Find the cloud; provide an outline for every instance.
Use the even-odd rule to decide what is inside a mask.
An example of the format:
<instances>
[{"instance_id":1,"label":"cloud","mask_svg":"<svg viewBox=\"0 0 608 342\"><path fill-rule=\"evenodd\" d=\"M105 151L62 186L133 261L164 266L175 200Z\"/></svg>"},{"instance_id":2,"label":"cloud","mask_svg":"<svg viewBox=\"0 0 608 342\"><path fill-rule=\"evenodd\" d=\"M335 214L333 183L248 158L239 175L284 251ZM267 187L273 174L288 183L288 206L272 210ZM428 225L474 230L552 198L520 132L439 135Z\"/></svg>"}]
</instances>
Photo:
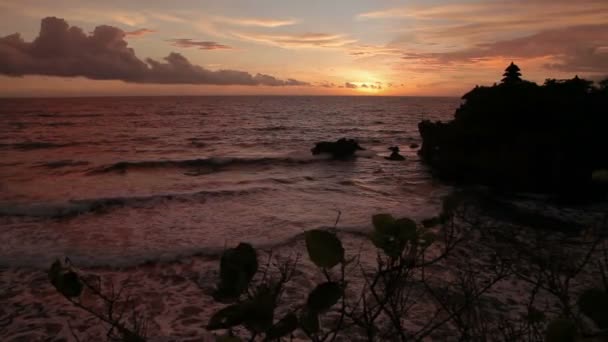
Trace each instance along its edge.
<instances>
[{"instance_id":1,"label":"cloud","mask_svg":"<svg viewBox=\"0 0 608 342\"><path fill-rule=\"evenodd\" d=\"M391 25L401 33L391 41L393 45L400 45L408 50L416 49L429 43L437 44L441 48L452 48L458 45L462 48L480 43L511 39L528 35L541 31L583 25L608 23L608 2L604 0L504 0L500 1L484 1L452 3L426 2L359 14L357 19L391 21Z\"/></svg>"},{"instance_id":2,"label":"cloud","mask_svg":"<svg viewBox=\"0 0 608 342\"><path fill-rule=\"evenodd\" d=\"M316 48L341 47L356 42L356 40L351 39L339 34L315 33L291 34L269 34L245 33L233 32L234 35L240 38L269 44L287 48Z\"/></svg>"},{"instance_id":3,"label":"cloud","mask_svg":"<svg viewBox=\"0 0 608 342\"><path fill-rule=\"evenodd\" d=\"M568 72L605 72L608 68L608 51L604 48L608 46L608 23L599 25L590 25L576 26L559 29L547 30L534 34L518 38L478 44L471 48L447 52L431 53L410 53L403 56L403 59L425 61L439 64L464 63L470 63L499 57L517 59L525 59L545 57L550 57L556 60L555 64L546 64L547 68Z\"/></svg>"},{"instance_id":4,"label":"cloud","mask_svg":"<svg viewBox=\"0 0 608 342\"><path fill-rule=\"evenodd\" d=\"M125 36L138 37L151 33L153 33L158 32L155 30L143 28L142 29L138 29L133 31L128 31L124 32L125 34Z\"/></svg>"},{"instance_id":5,"label":"cloud","mask_svg":"<svg viewBox=\"0 0 608 342\"><path fill-rule=\"evenodd\" d=\"M354 89L358 88L359 87L355 84L348 82L347 81L344 85L345 88Z\"/></svg>"},{"instance_id":6,"label":"cloud","mask_svg":"<svg viewBox=\"0 0 608 342\"><path fill-rule=\"evenodd\" d=\"M172 45L177 47L188 48L194 47L198 48L202 50L213 50L232 49L232 47L215 42L211 41L195 41L191 39L170 39L169 42L172 42Z\"/></svg>"},{"instance_id":7,"label":"cloud","mask_svg":"<svg viewBox=\"0 0 608 342\"><path fill-rule=\"evenodd\" d=\"M273 86L298 86L309 85L308 83L295 80L296 79L288 79L285 81L277 79L275 77L268 75L258 73L254 76L254 80L260 84L268 85Z\"/></svg>"},{"instance_id":8,"label":"cloud","mask_svg":"<svg viewBox=\"0 0 608 342\"><path fill-rule=\"evenodd\" d=\"M403 50L386 46L366 45L355 45L348 50L350 50L349 55L360 57L365 56L379 56L383 55L392 56L397 56L403 54Z\"/></svg>"},{"instance_id":9,"label":"cloud","mask_svg":"<svg viewBox=\"0 0 608 342\"><path fill-rule=\"evenodd\" d=\"M337 85L332 82L325 81L317 83L319 86L325 88L335 88L336 86Z\"/></svg>"},{"instance_id":10,"label":"cloud","mask_svg":"<svg viewBox=\"0 0 608 342\"><path fill-rule=\"evenodd\" d=\"M536 17L538 22L557 17L570 17L597 14L601 11L605 14L608 7L604 0L579 0L575 2L568 0L502 0L504 1L486 2L452 3L441 3L418 5L417 4L362 13L357 15L357 19L397 19L408 18L420 20L459 20L465 22L475 22L493 20L500 18L509 18Z\"/></svg>"},{"instance_id":11,"label":"cloud","mask_svg":"<svg viewBox=\"0 0 608 342\"><path fill-rule=\"evenodd\" d=\"M229 24L241 26L251 26L271 28L286 26L292 25L297 23L298 21L294 19L279 19L257 18L235 18L220 16L216 16L211 19L216 22Z\"/></svg>"},{"instance_id":12,"label":"cloud","mask_svg":"<svg viewBox=\"0 0 608 342\"><path fill-rule=\"evenodd\" d=\"M179 84L246 85L262 85L277 86L306 85L307 83L291 79L283 81L272 76L260 74L254 75L244 71L232 70L222 70L212 71L191 63L181 54L171 53L161 61L148 58L144 61L138 58L125 39L126 33L118 28L110 26L99 26L89 35L85 34L82 29L69 25L65 20L53 17L49 17L42 20L39 36L31 42L27 42L17 33L0 38L0 74L12 76L39 75L70 77L80 76L96 80L119 80L136 83Z\"/></svg>"}]
</instances>

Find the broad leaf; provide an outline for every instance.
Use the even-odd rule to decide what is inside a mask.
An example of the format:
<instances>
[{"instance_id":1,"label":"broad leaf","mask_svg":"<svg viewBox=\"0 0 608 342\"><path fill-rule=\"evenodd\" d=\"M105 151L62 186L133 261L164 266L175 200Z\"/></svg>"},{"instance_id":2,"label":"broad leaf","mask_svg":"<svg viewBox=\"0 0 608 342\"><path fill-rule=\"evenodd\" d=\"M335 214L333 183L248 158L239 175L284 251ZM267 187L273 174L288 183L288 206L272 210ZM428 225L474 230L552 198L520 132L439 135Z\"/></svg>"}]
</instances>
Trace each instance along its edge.
<instances>
[{"instance_id":1,"label":"broad leaf","mask_svg":"<svg viewBox=\"0 0 608 342\"><path fill-rule=\"evenodd\" d=\"M246 313L246 308L241 304L236 304L225 307L217 312L211 317L207 327L208 330L226 329L240 324L244 321Z\"/></svg>"},{"instance_id":2,"label":"broad leaf","mask_svg":"<svg viewBox=\"0 0 608 342\"><path fill-rule=\"evenodd\" d=\"M215 336L215 341L218 342L240 342L242 341L239 337L235 336L227 335L223 335L221 336Z\"/></svg>"},{"instance_id":3,"label":"broad leaf","mask_svg":"<svg viewBox=\"0 0 608 342\"><path fill-rule=\"evenodd\" d=\"M388 214L377 214L372 216L372 222L375 230L383 232L391 226L392 226L395 221L395 220L392 215Z\"/></svg>"},{"instance_id":4,"label":"broad leaf","mask_svg":"<svg viewBox=\"0 0 608 342\"><path fill-rule=\"evenodd\" d=\"M576 328L573 322L567 319L559 318L554 320L548 325L545 338L545 342L574 342L576 339Z\"/></svg>"},{"instance_id":5,"label":"broad leaf","mask_svg":"<svg viewBox=\"0 0 608 342\"><path fill-rule=\"evenodd\" d=\"M306 232L305 236L307 249L309 257L318 267L331 268L344 260L344 249L341 242L336 235L328 231L315 229Z\"/></svg>"},{"instance_id":6,"label":"broad leaf","mask_svg":"<svg viewBox=\"0 0 608 342\"><path fill-rule=\"evenodd\" d=\"M402 218L395 221L395 233L398 238L402 240L415 240L417 236L417 226L416 222L408 218Z\"/></svg>"},{"instance_id":7,"label":"broad leaf","mask_svg":"<svg viewBox=\"0 0 608 342\"><path fill-rule=\"evenodd\" d=\"M271 328L270 328L266 334L266 340L271 340L278 339L291 333L298 327L298 320L295 314L289 313L285 316Z\"/></svg>"},{"instance_id":8,"label":"broad leaf","mask_svg":"<svg viewBox=\"0 0 608 342\"><path fill-rule=\"evenodd\" d=\"M395 258L399 257L405 247L406 242L397 238L394 235L384 234L374 231L372 234L371 239L374 245L378 248L383 250L386 255L390 257Z\"/></svg>"},{"instance_id":9,"label":"broad leaf","mask_svg":"<svg viewBox=\"0 0 608 342\"><path fill-rule=\"evenodd\" d=\"M372 219L374 226L374 231L372 234L371 239L375 246L383 250L386 255L392 258L396 258L400 256L404 249L408 241L414 243L417 238L417 224L412 220L407 218L403 218L396 220L392 218L392 216L385 214L374 215Z\"/></svg>"},{"instance_id":10,"label":"broad leaf","mask_svg":"<svg viewBox=\"0 0 608 342\"><path fill-rule=\"evenodd\" d=\"M589 289L582 293L578 300L578 305L581 311L595 322L600 329L604 329L608 328L608 294L606 291L599 289Z\"/></svg>"},{"instance_id":11,"label":"broad leaf","mask_svg":"<svg viewBox=\"0 0 608 342\"><path fill-rule=\"evenodd\" d=\"M604 169L599 170L593 171L592 176L592 181L596 183L599 183L608 184L608 170Z\"/></svg>"},{"instance_id":12,"label":"broad leaf","mask_svg":"<svg viewBox=\"0 0 608 342\"><path fill-rule=\"evenodd\" d=\"M317 312L322 312L328 310L332 306L336 304L341 297L343 293L342 289L339 283L335 282L326 282L319 285L314 289L310 293L308 297L307 303L307 307L312 311Z\"/></svg>"},{"instance_id":13,"label":"broad leaf","mask_svg":"<svg viewBox=\"0 0 608 342\"><path fill-rule=\"evenodd\" d=\"M313 334L319 331L319 322L318 315L316 312L310 311L303 311L300 317L300 326L303 330L309 334Z\"/></svg>"},{"instance_id":14,"label":"broad leaf","mask_svg":"<svg viewBox=\"0 0 608 342\"><path fill-rule=\"evenodd\" d=\"M421 246L426 247L430 246L437 238L436 234L432 232L427 232L423 234L422 233L420 244Z\"/></svg>"},{"instance_id":15,"label":"broad leaf","mask_svg":"<svg viewBox=\"0 0 608 342\"><path fill-rule=\"evenodd\" d=\"M63 274L63 268L61 263L58 259L51 266L51 267L48 273L48 277L52 284L55 285L56 283Z\"/></svg>"},{"instance_id":16,"label":"broad leaf","mask_svg":"<svg viewBox=\"0 0 608 342\"><path fill-rule=\"evenodd\" d=\"M260 289L254 298L244 304L245 308L245 313L244 322L245 326L251 330L258 332L262 332L266 331L272 327L274 318L274 312L276 304L275 302L275 298L271 290L267 288Z\"/></svg>"},{"instance_id":17,"label":"broad leaf","mask_svg":"<svg viewBox=\"0 0 608 342\"><path fill-rule=\"evenodd\" d=\"M526 317L527 321L532 324L539 323L545 320L546 317L543 311L541 311L532 306L532 307L529 308L528 313Z\"/></svg>"},{"instance_id":18,"label":"broad leaf","mask_svg":"<svg viewBox=\"0 0 608 342\"><path fill-rule=\"evenodd\" d=\"M426 228L430 228L439 225L442 221L443 220L439 217L434 217L430 218L424 219L421 221L422 225Z\"/></svg>"},{"instance_id":19,"label":"broad leaf","mask_svg":"<svg viewBox=\"0 0 608 342\"><path fill-rule=\"evenodd\" d=\"M82 292L83 286L78 275L74 271L69 271L63 274L62 279L60 282L61 285L58 289L63 295L69 298L76 297L80 296L81 292Z\"/></svg>"},{"instance_id":20,"label":"broad leaf","mask_svg":"<svg viewBox=\"0 0 608 342\"><path fill-rule=\"evenodd\" d=\"M220 263L220 281L217 292L215 294L216 299L221 300L227 299L228 300L238 298L248 287L251 280L257 271L258 267L257 255L255 250L250 244L244 243L240 243L237 247L226 250L223 254Z\"/></svg>"}]
</instances>

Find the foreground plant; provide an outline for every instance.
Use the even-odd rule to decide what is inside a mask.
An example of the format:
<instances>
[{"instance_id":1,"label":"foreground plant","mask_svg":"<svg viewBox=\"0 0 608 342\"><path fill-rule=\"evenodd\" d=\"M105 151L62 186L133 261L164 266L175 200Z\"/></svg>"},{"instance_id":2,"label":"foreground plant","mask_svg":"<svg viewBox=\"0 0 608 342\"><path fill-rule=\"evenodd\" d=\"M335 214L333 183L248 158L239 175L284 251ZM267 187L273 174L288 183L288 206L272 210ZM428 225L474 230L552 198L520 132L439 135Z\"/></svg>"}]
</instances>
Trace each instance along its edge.
<instances>
[{"instance_id":1,"label":"foreground plant","mask_svg":"<svg viewBox=\"0 0 608 342\"><path fill-rule=\"evenodd\" d=\"M446 198L440 215L418 223L408 218L396 218L388 214L379 214L372 217L373 230L365 236L375 251L375 263L364 260L360 251L349 255L335 230L311 229L304 234L307 259L316 268L318 284L304 289L297 279L304 262L299 255L281 260L270 252L266 262L261 262L258 250L246 242L225 250L220 259L219 278L212 297L224 306L212 315L206 327L220 341L274 341L300 339L315 341L333 341L337 339L420 341L429 338L467 340L521 340L572 341L605 336L608 325L608 284L604 270L608 261L604 245L604 259L596 261L604 286L574 295L569 285L600 249L599 239L579 258L572 256L564 263L558 258L544 258L544 247L528 248L524 242L518 242L508 255L496 253L489 260L458 257L451 254L464 252L477 253L470 244L464 246L478 230L487 231L480 214L466 205L466 197L456 195ZM121 341L145 341L146 325L142 315L128 314L129 298L121 298L121 291L104 293L99 279L83 275L69 263L54 262L49 273L50 280L57 290L73 304L95 316L109 326L108 336ZM505 316L494 317L483 305L486 296L499 282L512 277L532 285L526 315L514 320ZM558 304L559 310L539 309L536 304L539 293L544 292ZM83 292L88 292L100 299L101 306L89 307L80 300ZM449 278L436 275L436 268L452 267ZM299 298L286 295L286 290L294 288L307 294ZM425 320L415 325L410 324L412 319ZM546 239L536 246L549 246ZM426 313L421 317L419 308L424 308ZM576 264L574 270L563 265Z\"/></svg>"}]
</instances>

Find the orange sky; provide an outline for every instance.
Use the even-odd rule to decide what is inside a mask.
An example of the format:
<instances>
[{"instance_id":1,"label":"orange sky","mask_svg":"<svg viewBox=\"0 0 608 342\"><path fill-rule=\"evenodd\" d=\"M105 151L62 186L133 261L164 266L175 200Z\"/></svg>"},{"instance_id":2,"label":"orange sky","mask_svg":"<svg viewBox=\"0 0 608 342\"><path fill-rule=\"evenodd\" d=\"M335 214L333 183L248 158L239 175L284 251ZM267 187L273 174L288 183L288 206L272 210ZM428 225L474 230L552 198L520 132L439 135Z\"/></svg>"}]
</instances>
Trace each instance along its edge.
<instances>
[{"instance_id":1,"label":"orange sky","mask_svg":"<svg viewBox=\"0 0 608 342\"><path fill-rule=\"evenodd\" d=\"M239 94L398 95L459 95L477 84L491 84L499 79L503 69L512 60L519 64L526 78L539 82L547 78L563 78L578 75L595 79L608 75L608 0L550 0L453 1L443 0L393 1L352 0L330 1L249 1L243 0L203 1L197 0L167 1L0 0L0 96L176 95Z\"/></svg>"}]
</instances>

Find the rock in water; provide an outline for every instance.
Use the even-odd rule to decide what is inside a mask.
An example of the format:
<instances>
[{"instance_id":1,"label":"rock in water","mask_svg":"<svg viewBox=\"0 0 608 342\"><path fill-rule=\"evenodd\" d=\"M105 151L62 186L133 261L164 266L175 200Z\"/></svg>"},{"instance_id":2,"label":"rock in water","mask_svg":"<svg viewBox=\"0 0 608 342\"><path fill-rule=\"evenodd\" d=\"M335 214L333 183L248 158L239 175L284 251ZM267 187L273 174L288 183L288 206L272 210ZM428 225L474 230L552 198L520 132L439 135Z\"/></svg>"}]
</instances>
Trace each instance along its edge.
<instances>
[{"instance_id":1,"label":"rock in water","mask_svg":"<svg viewBox=\"0 0 608 342\"><path fill-rule=\"evenodd\" d=\"M400 151L398 146L393 146L395 147L389 147L388 149L393 152L391 154L389 157L385 157L385 159L395 161L401 161L405 160L405 157L398 152Z\"/></svg>"},{"instance_id":2,"label":"rock in water","mask_svg":"<svg viewBox=\"0 0 608 342\"><path fill-rule=\"evenodd\" d=\"M366 150L360 146L356 140L352 139L341 138L335 142L320 142L316 143L315 147L311 149L312 155L325 154L329 154L335 159L345 159L353 157L357 150Z\"/></svg>"}]
</instances>

